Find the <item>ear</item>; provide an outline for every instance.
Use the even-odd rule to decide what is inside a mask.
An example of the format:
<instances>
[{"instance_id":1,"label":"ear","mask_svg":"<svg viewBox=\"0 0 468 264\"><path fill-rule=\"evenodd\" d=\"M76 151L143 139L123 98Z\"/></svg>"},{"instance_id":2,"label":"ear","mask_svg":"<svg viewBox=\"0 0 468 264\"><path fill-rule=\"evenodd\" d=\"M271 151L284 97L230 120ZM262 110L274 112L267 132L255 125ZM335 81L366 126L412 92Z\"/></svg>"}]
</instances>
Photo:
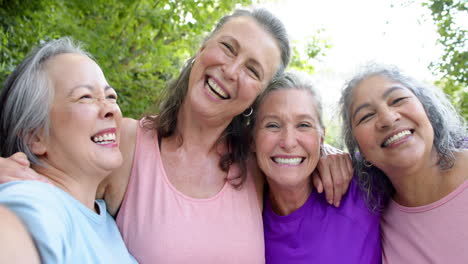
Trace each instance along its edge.
<instances>
[{"instance_id":1,"label":"ear","mask_svg":"<svg viewBox=\"0 0 468 264\"><path fill-rule=\"evenodd\" d=\"M30 137L28 141L28 145L33 153L34 154L38 156L40 156L44 155L47 151L47 147L45 138L43 134L43 130L41 129L42 130L38 133Z\"/></svg>"}]
</instances>

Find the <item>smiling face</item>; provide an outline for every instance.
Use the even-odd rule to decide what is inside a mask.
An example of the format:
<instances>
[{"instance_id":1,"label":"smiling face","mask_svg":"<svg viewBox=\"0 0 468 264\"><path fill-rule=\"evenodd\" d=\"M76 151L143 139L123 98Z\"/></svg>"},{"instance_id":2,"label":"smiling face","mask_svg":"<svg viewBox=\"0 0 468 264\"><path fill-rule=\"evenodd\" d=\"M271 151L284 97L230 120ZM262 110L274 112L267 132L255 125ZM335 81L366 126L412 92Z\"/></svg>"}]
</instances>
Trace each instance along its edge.
<instances>
[{"instance_id":1,"label":"smiling face","mask_svg":"<svg viewBox=\"0 0 468 264\"><path fill-rule=\"evenodd\" d=\"M257 96L273 77L280 65L280 50L274 38L250 17L237 17L230 20L203 45L196 57L190 75L187 96L187 100L191 110L207 118L215 118L219 120L230 120L250 106Z\"/></svg>"},{"instance_id":2,"label":"smiling face","mask_svg":"<svg viewBox=\"0 0 468 264\"><path fill-rule=\"evenodd\" d=\"M436 152L433 146L434 133L430 122L422 105L415 95L406 87L383 76L376 75L363 80L353 89L353 102L350 108L352 129L353 134L364 157L369 161L389 175L396 170L406 169L426 161L432 161Z\"/></svg>"},{"instance_id":3,"label":"smiling face","mask_svg":"<svg viewBox=\"0 0 468 264\"><path fill-rule=\"evenodd\" d=\"M39 135L32 145L33 152L49 165L66 173L85 173L107 172L120 166L122 161L122 157L118 147L120 126L122 116L116 100L117 95L114 89L109 86L99 66L92 60L87 57L76 54L60 54L48 60L45 64L45 68L54 89L54 96L49 116L50 124L49 136Z\"/></svg>"},{"instance_id":4,"label":"smiling face","mask_svg":"<svg viewBox=\"0 0 468 264\"><path fill-rule=\"evenodd\" d=\"M309 178L316 166L320 157L320 147L323 140L323 135L316 109L315 102L309 92L305 90L291 89L275 90L265 97L259 108L257 115L257 121L254 129L255 149L257 160L259 166L266 176L269 184L279 188L292 188L309 183Z\"/></svg>"}]
</instances>

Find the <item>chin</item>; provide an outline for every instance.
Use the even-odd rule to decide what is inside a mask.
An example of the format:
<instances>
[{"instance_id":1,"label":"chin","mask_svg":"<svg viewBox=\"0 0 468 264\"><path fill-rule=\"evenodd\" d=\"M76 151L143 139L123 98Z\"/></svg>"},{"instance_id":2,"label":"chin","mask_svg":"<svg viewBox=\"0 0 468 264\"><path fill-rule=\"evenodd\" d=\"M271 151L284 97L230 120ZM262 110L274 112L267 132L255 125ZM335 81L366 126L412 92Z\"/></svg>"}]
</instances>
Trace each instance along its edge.
<instances>
[{"instance_id":1,"label":"chin","mask_svg":"<svg viewBox=\"0 0 468 264\"><path fill-rule=\"evenodd\" d=\"M123 159L121 155L120 155L113 157L109 157L105 159L107 160L101 161L101 167L106 170L114 170L118 168L122 165Z\"/></svg>"}]
</instances>

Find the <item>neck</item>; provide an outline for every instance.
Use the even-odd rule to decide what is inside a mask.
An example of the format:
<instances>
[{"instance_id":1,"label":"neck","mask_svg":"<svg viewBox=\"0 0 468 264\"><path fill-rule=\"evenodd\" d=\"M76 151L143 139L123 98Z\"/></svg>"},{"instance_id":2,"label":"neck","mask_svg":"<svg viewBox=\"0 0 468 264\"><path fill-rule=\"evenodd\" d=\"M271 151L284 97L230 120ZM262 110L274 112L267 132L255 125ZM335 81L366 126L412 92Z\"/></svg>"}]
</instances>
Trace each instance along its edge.
<instances>
[{"instance_id":1,"label":"neck","mask_svg":"<svg viewBox=\"0 0 468 264\"><path fill-rule=\"evenodd\" d=\"M311 183L309 177L306 182L301 183L293 187L286 187L278 186L267 178L270 188L269 193L269 197L273 210L276 214L284 216L288 215L292 213L304 205L307 200L312 192L312 188Z\"/></svg>"},{"instance_id":2,"label":"neck","mask_svg":"<svg viewBox=\"0 0 468 264\"><path fill-rule=\"evenodd\" d=\"M175 134L171 137L178 143L179 147L182 146L185 148L201 148L208 152L216 150L217 144L222 134L229 124L231 120L216 121L216 120L205 119L201 120L194 115L194 113L187 104L183 104L178 114L177 127Z\"/></svg>"},{"instance_id":3,"label":"neck","mask_svg":"<svg viewBox=\"0 0 468 264\"><path fill-rule=\"evenodd\" d=\"M413 207L426 205L438 201L450 193L467 179L466 173L462 173L463 161L463 155L456 155L456 160L453 168L445 171L442 171L437 164L437 159L432 159L424 165L420 166L416 169L398 170L392 171L387 174L396 190L395 196L393 197L396 202L404 206ZM467 165L464 169L468 169ZM466 160L467 155L464 155Z\"/></svg>"},{"instance_id":4,"label":"neck","mask_svg":"<svg viewBox=\"0 0 468 264\"><path fill-rule=\"evenodd\" d=\"M79 201L91 210L96 212L95 201L96 194L97 188L99 184L104 177L98 177L94 178L87 175L86 176L73 174L68 174L60 170L49 165L48 167L33 166L33 169L40 174L48 178L49 181L55 186L61 189L69 194Z\"/></svg>"}]
</instances>

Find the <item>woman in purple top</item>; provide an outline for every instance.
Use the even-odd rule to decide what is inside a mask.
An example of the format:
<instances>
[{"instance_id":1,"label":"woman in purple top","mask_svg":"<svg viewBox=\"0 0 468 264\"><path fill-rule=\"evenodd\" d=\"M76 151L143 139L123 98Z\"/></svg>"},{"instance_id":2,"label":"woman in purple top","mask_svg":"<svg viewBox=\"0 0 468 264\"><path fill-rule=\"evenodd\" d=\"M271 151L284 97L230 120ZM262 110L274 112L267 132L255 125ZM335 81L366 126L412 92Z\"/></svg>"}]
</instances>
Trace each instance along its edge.
<instances>
[{"instance_id":1,"label":"woman in purple top","mask_svg":"<svg viewBox=\"0 0 468 264\"><path fill-rule=\"evenodd\" d=\"M316 168L321 155L325 130L321 116L322 109L320 98L308 79L298 73L289 72L274 80L255 103L255 116L252 121L255 142L253 146L259 166L265 175L269 186L267 190L263 215L265 238L266 263L381 263L381 252L379 234L379 215L371 212L366 205L363 197L356 183L352 181L348 192L342 199L339 207L330 205L323 194L319 194L313 187L311 175Z\"/></svg>"}]
</instances>

